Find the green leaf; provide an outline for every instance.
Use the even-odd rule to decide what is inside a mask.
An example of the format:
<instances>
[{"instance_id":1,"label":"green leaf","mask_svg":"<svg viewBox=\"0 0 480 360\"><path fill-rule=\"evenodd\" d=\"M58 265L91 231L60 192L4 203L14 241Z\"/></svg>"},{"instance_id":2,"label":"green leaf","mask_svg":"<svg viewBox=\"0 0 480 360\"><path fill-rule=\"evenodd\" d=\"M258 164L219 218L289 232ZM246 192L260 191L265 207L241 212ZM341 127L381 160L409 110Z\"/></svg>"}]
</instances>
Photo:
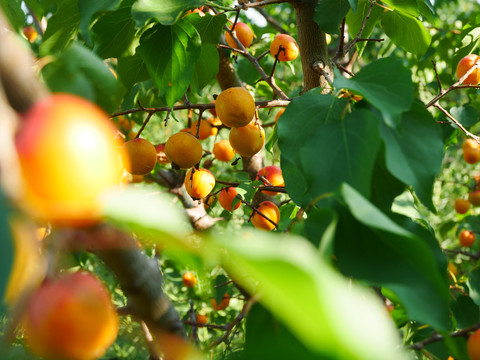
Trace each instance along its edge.
<instances>
[{"instance_id":1,"label":"green leaf","mask_svg":"<svg viewBox=\"0 0 480 360\"><path fill-rule=\"evenodd\" d=\"M118 83L113 74L103 62L103 61L88 49L77 43L72 43L67 49L57 56L56 60L46 65L42 70L43 78L52 92L66 92L76 94L86 98L96 103L110 113L116 109L119 103Z\"/></svg>"},{"instance_id":2,"label":"green leaf","mask_svg":"<svg viewBox=\"0 0 480 360\"><path fill-rule=\"evenodd\" d=\"M133 56L125 57L118 59L117 73L120 80L129 91L136 83L144 81L149 79L148 71L145 63L141 57L137 54Z\"/></svg>"},{"instance_id":3,"label":"green leaf","mask_svg":"<svg viewBox=\"0 0 480 360\"><path fill-rule=\"evenodd\" d=\"M410 70L404 66L400 60L392 58L384 58L372 62L366 66L351 79L346 79L337 72L334 83L337 90L344 88L357 92L370 102L374 106L381 111L385 121L388 125L394 127L398 117L403 112L409 110L413 101L414 93L414 87L411 79L412 75Z\"/></svg>"},{"instance_id":4,"label":"green leaf","mask_svg":"<svg viewBox=\"0 0 480 360\"><path fill-rule=\"evenodd\" d=\"M435 208L432 201L433 187L436 175L440 172L444 154L443 140L440 127L433 119L431 115L420 102L416 102L410 111L403 114L400 124L397 129L393 129L385 125L381 127L381 133L386 149L386 164L388 169L394 176L405 184L411 186L421 201L435 213Z\"/></svg>"},{"instance_id":5,"label":"green leaf","mask_svg":"<svg viewBox=\"0 0 480 360\"><path fill-rule=\"evenodd\" d=\"M8 283L13 264L14 254L12 235L8 221L10 210L5 197L2 191L0 191L0 238L2 239L0 242L0 300L0 311L4 307L3 301Z\"/></svg>"},{"instance_id":6,"label":"green leaf","mask_svg":"<svg viewBox=\"0 0 480 360\"><path fill-rule=\"evenodd\" d=\"M91 45L90 24L91 24L93 15L103 10L112 10L116 4L117 4L118 0L83 0L78 2L78 7L80 15L79 31L82 35L88 45Z\"/></svg>"},{"instance_id":7,"label":"green leaf","mask_svg":"<svg viewBox=\"0 0 480 360\"><path fill-rule=\"evenodd\" d=\"M352 10L355 12L357 11L358 3L359 0L348 0L349 3Z\"/></svg>"},{"instance_id":8,"label":"green leaf","mask_svg":"<svg viewBox=\"0 0 480 360\"><path fill-rule=\"evenodd\" d=\"M452 116L456 119L465 127L470 127L478 123L478 110L473 107L474 106L468 105L463 105L465 106L452 107L449 111ZM451 126L458 129L457 125L451 122Z\"/></svg>"},{"instance_id":9,"label":"green leaf","mask_svg":"<svg viewBox=\"0 0 480 360\"><path fill-rule=\"evenodd\" d=\"M215 45L219 43L221 35L224 31L223 28L227 21L227 18L225 14L222 14L213 16L209 14L205 14L205 16L201 17L195 13L196 14L191 14L186 18L197 30L201 37L202 44L213 44Z\"/></svg>"},{"instance_id":10,"label":"green leaf","mask_svg":"<svg viewBox=\"0 0 480 360\"><path fill-rule=\"evenodd\" d=\"M386 359L406 359L405 354L398 347L398 335L392 323L385 315L383 306L373 293L341 277L322 261L315 249L309 242L301 238L291 236L287 237L256 231L220 235L213 240L225 251L224 266L248 291L256 290L248 279L255 279L258 284L261 294L259 301L301 341L311 351L319 354L317 358L343 360ZM377 345L369 346L373 342Z\"/></svg>"},{"instance_id":11,"label":"green leaf","mask_svg":"<svg viewBox=\"0 0 480 360\"><path fill-rule=\"evenodd\" d=\"M470 297L466 296L460 294L451 305L452 312L454 316L457 323L457 328L466 328L474 324L479 321L480 317L480 311L478 306L474 303Z\"/></svg>"},{"instance_id":12,"label":"green leaf","mask_svg":"<svg viewBox=\"0 0 480 360\"><path fill-rule=\"evenodd\" d=\"M348 31L351 37L355 38L360 30L370 8L370 0L359 0L358 9L356 10L351 9L348 13L346 17L346 23L348 26ZM374 6L371 12L368 20L365 25L361 35L362 38L367 38L370 36L378 21L383 14L383 9L378 6ZM368 42L363 41L357 43L357 49L359 49L359 53L360 55L365 48Z\"/></svg>"},{"instance_id":13,"label":"green leaf","mask_svg":"<svg viewBox=\"0 0 480 360\"><path fill-rule=\"evenodd\" d=\"M135 22L131 16L131 9L127 7L114 11L107 12L98 19L92 29L95 42L95 52L104 59L112 57L117 58L133 53L132 45L133 45L135 34Z\"/></svg>"},{"instance_id":14,"label":"green leaf","mask_svg":"<svg viewBox=\"0 0 480 360\"><path fill-rule=\"evenodd\" d=\"M159 95L165 97L167 105L171 106L181 97L185 94L194 74L195 63L200 55L201 47L200 36L194 27L187 20L180 20L175 25L169 26L165 26L158 24L154 26L143 34L137 51L146 63L148 71L159 89Z\"/></svg>"},{"instance_id":15,"label":"green leaf","mask_svg":"<svg viewBox=\"0 0 480 360\"><path fill-rule=\"evenodd\" d=\"M310 203L318 196L336 190L342 182L348 182L367 196L369 195L371 174L379 144L379 120L368 110L355 110L342 118L347 101L328 95L322 95L315 90L295 99L288 106L277 126L278 130L278 142L281 153L281 165L288 193L298 205L305 206Z\"/></svg>"},{"instance_id":16,"label":"green leaf","mask_svg":"<svg viewBox=\"0 0 480 360\"><path fill-rule=\"evenodd\" d=\"M417 3L417 0L381 0L385 3L388 4L390 8L408 13L413 16L418 16L419 14Z\"/></svg>"},{"instance_id":17,"label":"green leaf","mask_svg":"<svg viewBox=\"0 0 480 360\"><path fill-rule=\"evenodd\" d=\"M13 29L17 32L22 32L24 25L25 19L25 15L21 8L22 2L21 0L0 0L0 7L10 23Z\"/></svg>"},{"instance_id":18,"label":"green leaf","mask_svg":"<svg viewBox=\"0 0 480 360\"><path fill-rule=\"evenodd\" d=\"M205 3L205 0L164 0L160 1L154 0L137 0L132 9L132 14L136 21L138 26L143 26L150 18L154 18L164 25L172 25L178 20L185 9L193 8L197 8L201 6Z\"/></svg>"},{"instance_id":19,"label":"green leaf","mask_svg":"<svg viewBox=\"0 0 480 360\"><path fill-rule=\"evenodd\" d=\"M410 14L396 10L386 12L382 18L381 23L386 35L392 40L395 45L402 48L407 51L419 56L425 54L431 42L431 35L420 21Z\"/></svg>"},{"instance_id":20,"label":"green leaf","mask_svg":"<svg viewBox=\"0 0 480 360\"><path fill-rule=\"evenodd\" d=\"M199 57L195 64L195 70L192 81L192 88L197 90L197 92L201 92L203 88L215 79L218 72L219 66L219 55L216 46L212 44L206 44L201 47L201 52Z\"/></svg>"},{"instance_id":21,"label":"green leaf","mask_svg":"<svg viewBox=\"0 0 480 360\"><path fill-rule=\"evenodd\" d=\"M334 244L335 232L338 221L338 217L336 213L330 209L314 208L308 213L308 216L305 222L305 235L315 246L319 248L320 255L327 261L331 261L331 257L334 252Z\"/></svg>"},{"instance_id":22,"label":"green leaf","mask_svg":"<svg viewBox=\"0 0 480 360\"><path fill-rule=\"evenodd\" d=\"M64 4L59 9L48 21L48 26L43 38L43 42L40 46L40 55L44 56L56 53L64 50L74 39L77 34L80 20L80 16L77 0L66 0Z\"/></svg>"},{"instance_id":23,"label":"green leaf","mask_svg":"<svg viewBox=\"0 0 480 360\"><path fill-rule=\"evenodd\" d=\"M449 318L448 303L449 293L445 275L446 267L439 271L441 266L435 256L438 249L433 251L431 241L424 240L426 233L420 232L421 236L417 236L417 229L410 225L414 231L409 230L405 225L407 221L412 222L405 218L402 224L398 224L376 208L348 184L344 184L339 193L341 200L348 207L348 212L342 212L337 228L335 242L335 253L337 257L339 269L346 275L355 277L369 282L375 286L384 286L396 294L406 309L410 319L414 319L431 325L437 329L445 331L449 329Z\"/></svg>"},{"instance_id":24,"label":"green leaf","mask_svg":"<svg viewBox=\"0 0 480 360\"><path fill-rule=\"evenodd\" d=\"M314 15L314 20L320 27L324 32L331 34L339 34L339 25L342 20L346 15L350 8L349 0L320 0L318 4L316 5Z\"/></svg>"},{"instance_id":25,"label":"green leaf","mask_svg":"<svg viewBox=\"0 0 480 360\"><path fill-rule=\"evenodd\" d=\"M480 306L480 267L476 266L475 268L471 270L468 274L467 283L467 285L469 289L469 294L473 301L474 301L476 305Z\"/></svg>"}]
</instances>

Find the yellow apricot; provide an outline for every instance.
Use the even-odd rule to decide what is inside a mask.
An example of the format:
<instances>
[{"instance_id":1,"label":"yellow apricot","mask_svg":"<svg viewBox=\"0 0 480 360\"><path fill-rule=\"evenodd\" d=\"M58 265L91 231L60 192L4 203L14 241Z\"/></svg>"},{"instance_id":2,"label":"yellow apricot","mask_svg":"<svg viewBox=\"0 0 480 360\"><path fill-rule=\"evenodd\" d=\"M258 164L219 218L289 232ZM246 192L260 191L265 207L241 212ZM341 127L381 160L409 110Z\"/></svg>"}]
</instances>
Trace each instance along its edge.
<instances>
[{"instance_id":1,"label":"yellow apricot","mask_svg":"<svg viewBox=\"0 0 480 360\"><path fill-rule=\"evenodd\" d=\"M242 22L237 22L233 31L235 35L242 45L246 48L250 46L253 41L254 34L250 27L246 24ZM239 49L239 47L229 32L225 32L225 40L229 46L235 49Z\"/></svg>"},{"instance_id":2,"label":"yellow apricot","mask_svg":"<svg viewBox=\"0 0 480 360\"><path fill-rule=\"evenodd\" d=\"M123 148L122 160L127 171L128 172L133 175L145 175L151 172L154 168L157 161L157 153L154 145L147 140L142 138L138 138L131 140L124 143Z\"/></svg>"},{"instance_id":3,"label":"yellow apricot","mask_svg":"<svg viewBox=\"0 0 480 360\"><path fill-rule=\"evenodd\" d=\"M190 168L200 162L203 154L202 146L197 138L188 132L181 132L171 135L165 145L165 154L170 161L180 167L185 169Z\"/></svg>"},{"instance_id":4,"label":"yellow apricot","mask_svg":"<svg viewBox=\"0 0 480 360\"><path fill-rule=\"evenodd\" d=\"M206 169L201 168L199 169L192 169L188 171L185 177L185 182L184 182L187 193L194 199L198 199L206 197L213 189L215 185L215 177L210 171Z\"/></svg>"},{"instance_id":5,"label":"yellow apricot","mask_svg":"<svg viewBox=\"0 0 480 360\"><path fill-rule=\"evenodd\" d=\"M280 34L275 37L270 46L270 51L271 55L276 57L278 53L278 60L283 62L284 61L290 61L296 59L299 53L299 49L297 44L295 40L292 36L285 34Z\"/></svg>"},{"instance_id":6,"label":"yellow apricot","mask_svg":"<svg viewBox=\"0 0 480 360\"><path fill-rule=\"evenodd\" d=\"M250 219L251 223L258 229L263 230L270 231L274 229L275 225L271 222L264 217L266 217L272 221L277 224L280 218L280 212L277 206L273 202L267 201L263 201L256 209L265 216L260 215L257 211L254 211Z\"/></svg>"},{"instance_id":7,"label":"yellow apricot","mask_svg":"<svg viewBox=\"0 0 480 360\"><path fill-rule=\"evenodd\" d=\"M232 87L221 92L218 96L215 103L215 107L218 118L222 121L223 124L229 127L239 127L246 126L253 118L255 114L255 103L251 94L245 89L241 87Z\"/></svg>"},{"instance_id":8,"label":"yellow apricot","mask_svg":"<svg viewBox=\"0 0 480 360\"><path fill-rule=\"evenodd\" d=\"M213 153L216 159L220 161L227 162L231 161L234 157L235 156L235 152L230 144L231 143L227 140L221 140L215 144L213 148Z\"/></svg>"},{"instance_id":9,"label":"yellow apricot","mask_svg":"<svg viewBox=\"0 0 480 360\"><path fill-rule=\"evenodd\" d=\"M261 150L265 141L265 134L263 129L260 125L256 125L253 121L246 126L237 128L231 128L229 137L229 141L232 147L236 152L242 156L249 157L253 156Z\"/></svg>"}]
</instances>

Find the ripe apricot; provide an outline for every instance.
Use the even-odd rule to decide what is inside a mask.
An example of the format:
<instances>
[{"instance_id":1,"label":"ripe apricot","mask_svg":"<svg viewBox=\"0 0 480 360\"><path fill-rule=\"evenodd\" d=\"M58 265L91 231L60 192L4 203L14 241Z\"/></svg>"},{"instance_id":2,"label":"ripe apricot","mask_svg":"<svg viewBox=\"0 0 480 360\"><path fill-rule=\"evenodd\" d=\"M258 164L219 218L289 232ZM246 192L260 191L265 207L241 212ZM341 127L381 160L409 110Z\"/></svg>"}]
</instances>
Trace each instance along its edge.
<instances>
[{"instance_id":1,"label":"ripe apricot","mask_svg":"<svg viewBox=\"0 0 480 360\"><path fill-rule=\"evenodd\" d=\"M123 146L122 160L127 171L128 172L133 175L145 175L151 172L154 168L157 161L157 153L154 145L147 140L142 138L137 138L132 140L125 142Z\"/></svg>"},{"instance_id":2,"label":"ripe apricot","mask_svg":"<svg viewBox=\"0 0 480 360\"><path fill-rule=\"evenodd\" d=\"M201 119L200 126L198 134L198 138L199 140L203 140L207 138L212 135L212 126L209 121ZM197 132L198 120L194 121L189 129L189 131L192 135L197 136Z\"/></svg>"},{"instance_id":3,"label":"ripe apricot","mask_svg":"<svg viewBox=\"0 0 480 360\"><path fill-rule=\"evenodd\" d=\"M280 109L277 113L275 117L275 123L277 123L280 116L285 112L285 108L281 108L283 109Z\"/></svg>"},{"instance_id":4,"label":"ripe apricot","mask_svg":"<svg viewBox=\"0 0 480 360\"><path fill-rule=\"evenodd\" d=\"M299 49L297 44L295 40L292 36L285 34L278 34L271 43L270 47L270 51L271 55L276 57L278 53L278 60L283 62L284 61L290 61L296 59L299 53Z\"/></svg>"},{"instance_id":5,"label":"ripe apricot","mask_svg":"<svg viewBox=\"0 0 480 360\"><path fill-rule=\"evenodd\" d=\"M201 327L208 322L208 317L206 315L202 314L197 314L196 317L196 322L198 327Z\"/></svg>"},{"instance_id":6,"label":"ripe apricot","mask_svg":"<svg viewBox=\"0 0 480 360\"><path fill-rule=\"evenodd\" d=\"M115 341L119 328L119 321L117 313L111 302L110 295L104 285L91 273L83 271L61 276L57 279L45 281L36 291L31 298L28 304L24 322L26 342L32 353L42 358L55 359L92 360L102 357L106 350Z\"/></svg>"},{"instance_id":7,"label":"ripe apricot","mask_svg":"<svg viewBox=\"0 0 480 360\"><path fill-rule=\"evenodd\" d=\"M233 32L242 45L247 48L253 43L254 34L250 27L246 24L242 22L236 22ZM235 49L239 49L239 47L229 32L225 32L225 40L229 46ZM230 28L232 29L233 24Z\"/></svg>"},{"instance_id":8,"label":"ripe apricot","mask_svg":"<svg viewBox=\"0 0 480 360\"><path fill-rule=\"evenodd\" d=\"M114 138L115 130L106 113L91 102L71 94L54 94L40 101L23 115L23 123L17 134L15 141L24 182L22 203L35 217L61 225L75 226L90 225L100 220L100 196L108 190L120 184L122 170L117 142Z\"/></svg>"},{"instance_id":9,"label":"ripe apricot","mask_svg":"<svg viewBox=\"0 0 480 360\"><path fill-rule=\"evenodd\" d=\"M215 127L223 125L222 124L222 123L218 117L217 118L215 114L215 117L208 118L207 120L211 125Z\"/></svg>"},{"instance_id":10,"label":"ripe apricot","mask_svg":"<svg viewBox=\"0 0 480 360\"><path fill-rule=\"evenodd\" d=\"M211 192L215 185L215 178L213 174L209 170L200 168L201 169L192 169L188 171L185 177L185 187L187 192L192 198L197 199L203 198L207 196Z\"/></svg>"},{"instance_id":11,"label":"ripe apricot","mask_svg":"<svg viewBox=\"0 0 480 360\"><path fill-rule=\"evenodd\" d=\"M256 209L264 215L264 216L260 215L257 211L253 211L250 220L253 225L258 229L270 231L274 229L276 226L265 218L266 217L272 221L277 224L280 218L280 212L277 206L273 202L267 201L263 201L265 202L260 203Z\"/></svg>"},{"instance_id":12,"label":"ripe apricot","mask_svg":"<svg viewBox=\"0 0 480 360\"><path fill-rule=\"evenodd\" d=\"M200 162L203 154L202 146L197 138L188 132L180 132L170 136L165 145L165 153L168 159L173 163L184 169L193 167L195 165Z\"/></svg>"},{"instance_id":13,"label":"ripe apricot","mask_svg":"<svg viewBox=\"0 0 480 360\"><path fill-rule=\"evenodd\" d=\"M253 121L246 126L237 128L231 128L229 136L229 141L232 147L236 152L242 156L249 157L253 156L261 150L265 141L265 134L263 129L260 125L256 125Z\"/></svg>"},{"instance_id":14,"label":"ripe apricot","mask_svg":"<svg viewBox=\"0 0 480 360\"><path fill-rule=\"evenodd\" d=\"M193 288L196 285L197 281L197 280L195 276L192 272L189 271L184 273L182 279L183 285L189 288Z\"/></svg>"},{"instance_id":15,"label":"ripe apricot","mask_svg":"<svg viewBox=\"0 0 480 360\"><path fill-rule=\"evenodd\" d=\"M159 144L155 146L155 147L157 155L157 162L164 165L170 163L170 162L165 153L165 144Z\"/></svg>"},{"instance_id":16,"label":"ripe apricot","mask_svg":"<svg viewBox=\"0 0 480 360\"><path fill-rule=\"evenodd\" d=\"M231 143L227 140L221 140L215 144L213 148L213 153L216 159L220 161L227 162L231 161L234 157L235 156L235 152L230 144Z\"/></svg>"},{"instance_id":17,"label":"ripe apricot","mask_svg":"<svg viewBox=\"0 0 480 360\"><path fill-rule=\"evenodd\" d=\"M475 235L472 231L468 230L462 230L459 235L459 241L462 246L466 247L470 247L474 244L475 240Z\"/></svg>"},{"instance_id":18,"label":"ripe apricot","mask_svg":"<svg viewBox=\"0 0 480 360\"><path fill-rule=\"evenodd\" d=\"M474 148L468 148L463 151L463 157L466 163L467 162L469 164L475 164L479 162L480 160L480 149Z\"/></svg>"},{"instance_id":19,"label":"ripe apricot","mask_svg":"<svg viewBox=\"0 0 480 360\"><path fill-rule=\"evenodd\" d=\"M237 190L233 187L228 187L224 188L220 191L218 196L218 200L220 204L225 210L230 212L239 208L241 204L241 203L238 199L238 201L233 208L232 206L233 202L237 195L238 195Z\"/></svg>"},{"instance_id":20,"label":"ripe apricot","mask_svg":"<svg viewBox=\"0 0 480 360\"><path fill-rule=\"evenodd\" d=\"M473 54L469 54L461 59L457 65L456 72L457 78L459 79L466 74L466 73L476 62L476 61L480 60L480 56ZM476 85L480 83L480 69L476 68L461 84L468 85Z\"/></svg>"},{"instance_id":21,"label":"ripe apricot","mask_svg":"<svg viewBox=\"0 0 480 360\"><path fill-rule=\"evenodd\" d=\"M473 206L480 206L480 190L476 190L470 193L469 194L468 199Z\"/></svg>"},{"instance_id":22,"label":"ripe apricot","mask_svg":"<svg viewBox=\"0 0 480 360\"><path fill-rule=\"evenodd\" d=\"M474 332L474 333L470 335L467 341L467 351L470 358L470 360L480 360L480 329L479 329Z\"/></svg>"},{"instance_id":23,"label":"ripe apricot","mask_svg":"<svg viewBox=\"0 0 480 360\"><path fill-rule=\"evenodd\" d=\"M215 298L212 298L211 303L213 309L217 311L223 310L227 308L229 306L230 300L230 295L227 293L226 292L223 296L221 301L217 305Z\"/></svg>"},{"instance_id":24,"label":"ripe apricot","mask_svg":"<svg viewBox=\"0 0 480 360\"><path fill-rule=\"evenodd\" d=\"M257 174L257 178L263 177L265 179L261 181L263 181L264 185L279 186L285 186L282 170L278 166L270 165L272 166L267 166L259 170ZM262 191L266 194L272 196L278 194L278 192L270 191Z\"/></svg>"},{"instance_id":25,"label":"ripe apricot","mask_svg":"<svg viewBox=\"0 0 480 360\"><path fill-rule=\"evenodd\" d=\"M242 127L247 125L253 118L255 114L255 104L254 99L250 93L245 88L239 87L233 87L225 90L220 93L217 98L215 104L216 113L223 124L229 127Z\"/></svg>"},{"instance_id":26,"label":"ripe apricot","mask_svg":"<svg viewBox=\"0 0 480 360\"><path fill-rule=\"evenodd\" d=\"M456 199L454 203L454 208L456 212L460 214L464 214L469 210L470 206L471 205L469 200L463 199Z\"/></svg>"},{"instance_id":27,"label":"ripe apricot","mask_svg":"<svg viewBox=\"0 0 480 360\"><path fill-rule=\"evenodd\" d=\"M38 32L31 26L27 26L23 28L23 33L30 43L32 43L36 40L38 36Z\"/></svg>"},{"instance_id":28,"label":"ripe apricot","mask_svg":"<svg viewBox=\"0 0 480 360\"><path fill-rule=\"evenodd\" d=\"M117 124L120 128L126 132L128 132L132 130L133 126L133 122L132 122L125 117L123 116L119 116L117 120Z\"/></svg>"}]
</instances>

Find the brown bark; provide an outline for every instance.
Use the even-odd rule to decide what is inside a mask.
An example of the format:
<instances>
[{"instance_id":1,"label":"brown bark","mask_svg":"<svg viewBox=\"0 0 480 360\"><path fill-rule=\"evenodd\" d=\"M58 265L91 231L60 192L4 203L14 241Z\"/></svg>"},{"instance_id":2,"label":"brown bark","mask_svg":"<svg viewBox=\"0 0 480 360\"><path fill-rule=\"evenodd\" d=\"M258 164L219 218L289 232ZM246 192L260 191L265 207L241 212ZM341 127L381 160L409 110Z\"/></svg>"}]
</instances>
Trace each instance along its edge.
<instances>
[{"instance_id":1,"label":"brown bark","mask_svg":"<svg viewBox=\"0 0 480 360\"><path fill-rule=\"evenodd\" d=\"M239 87L244 86L242 82L235 71L235 70L228 55L229 51L224 49L218 48L219 58L219 71L217 74L217 80L222 90L232 87Z\"/></svg>"}]
</instances>

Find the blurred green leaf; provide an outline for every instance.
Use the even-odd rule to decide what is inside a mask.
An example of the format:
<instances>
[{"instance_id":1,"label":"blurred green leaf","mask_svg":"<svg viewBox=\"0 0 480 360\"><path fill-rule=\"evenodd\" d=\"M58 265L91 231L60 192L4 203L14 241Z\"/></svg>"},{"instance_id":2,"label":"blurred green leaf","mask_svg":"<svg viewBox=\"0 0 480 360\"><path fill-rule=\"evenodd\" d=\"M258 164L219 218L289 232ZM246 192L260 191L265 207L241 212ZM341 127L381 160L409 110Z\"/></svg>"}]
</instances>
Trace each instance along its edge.
<instances>
[{"instance_id":1,"label":"blurred green leaf","mask_svg":"<svg viewBox=\"0 0 480 360\"><path fill-rule=\"evenodd\" d=\"M342 20L346 15L350 8L349 0L320 0L316 6L314 16L314 20L320 27L324 32L331 34L339 34L339 25ZM329 16L325 16L326 13Z\"/></svg>"},{"instance_id":2,"label":"blurred green leaf","mask_svg":"<svg viewBox=\"0 0 480 360\"><path fill-rule=\"evenodd\" d=\"M377 60L372 62L367 65L351 79L346 79L337 72L334 83L337 91L343 88L355 91L361 95L366 99L374 106L381 111L385 121L390 127L395 127L398 122L398 117L401 113L410 109L414 96L414 88L411 77L411 72L408 68L404 66L401 60L389 57Z\"/></svg>"},{"instance_id":3,"label":"blurred green leaf","mask_svg":"<svg viewBox=\"0 0 480 360\"><path fill-rule=\"evenodd\" d=\"M185 9L190 8L197 8L201 6L205 3L205 0L163 0L159 2L155 0L137 0L132 8L132 14L136 21L138 26L143 26L150 18L154 18L159 21L163 25L172 25L178 20Z\"/></svg>"},{"instance_id":4,"label":"blurred green leaf","mask_svg":"<svg viewBox=\"0 0 480 360\"><path fill-rule=\"evenodd\" d=\"M23 29L25 20L25 15L23 11L21 6L23 2L20 0L0 0L0 7L10 23L13 29L17 32L21 33Z\"/></svg>"},{"instance_id":5,"label":"blurred green leaf","mask_svg":"<svg viewBox=\"0 0 480 360\"><path fill-rule=\"evenodd\" d=\"M91 40L90 27L92 20L93 15L103 10L112 10L119 0L83 0L78 2L78 7L80 15L79 30L88 45L91 45Z\"/></svg>"},{"instance_id":6,"label":"blurred green leaf","mask_svg":"<svg viewBox=\"0 0 480 360\"><path fill-rule=\"evenodd\" d=\"M452 302L451 307L453 315L457 323L457 328L465 328L475 324L479 321L480 317L480 311L478 305L475 304L470 297L459 294L456 299Z\"/></svg>"},{"instance_id":7,"label":"blurred green leaf","mask_svg":"<svg viewBox=\"0 0 480 360\"><path fill-rule=\"evenodd\" d=\"M389 7L394 9L403 11L408 13L413 16L418 16L419 14L417 3L417 0L383 0L383 2L389 5Z\"/></svg>"},{"instance_id":8,"label":"blurred green leaf","mask_svg":"<svg viewBox=\"0 0 480 360\"><path fill-rule=\"evenodd\" d=\"M468 285L469 290L469 294L473 301L474 301L476 305L480 306L480 267L478 266L477 266L471 270L468 274L467 287Z\"/></svg>"}]
</instances>

